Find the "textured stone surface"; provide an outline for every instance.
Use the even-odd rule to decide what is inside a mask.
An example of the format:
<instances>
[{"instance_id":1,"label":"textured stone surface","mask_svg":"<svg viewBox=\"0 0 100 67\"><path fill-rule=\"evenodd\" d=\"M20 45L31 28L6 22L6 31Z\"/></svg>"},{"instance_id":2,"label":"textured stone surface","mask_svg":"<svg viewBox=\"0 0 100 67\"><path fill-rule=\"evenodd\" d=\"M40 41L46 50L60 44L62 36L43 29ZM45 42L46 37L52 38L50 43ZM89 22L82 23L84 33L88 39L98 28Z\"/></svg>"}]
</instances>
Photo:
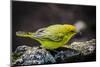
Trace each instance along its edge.
<instances>
[{"instance_id":1,"label":"textured stone surface","mask_svg":"<svg viewBox=\"0 0 100 67\"><path fill-rule=\"evenodd\" d=\"M55 63L56 62L54 58L49 52L44 49L41 49L37 47L34 47L30 49L25 52L20 58L16 60L14 64L17 65L27 65L40 64L51 63Z\"/></svg>"},{"instance_id":2,"label":"textured stone surface","mask_svg":"<svg viewBox=\"0 0 100 67\"><path fill-rule=\"evenodd\" d=\"M74 49L80 52L81 54L86 55L91 54L96 48L96 40L94 39L92 39L88 41L79 42L75 42L71 43L71 49Z\"/></svg>"},{"instance_id":3,"label":"textured stone surface","mask_svg":"<svg viewBox=\"0 0 100 67\"><path fill-rule=\"evenodd\" d=\"M93 53L93 52L96 48L96 44L95 39L92 39L92 40L80 42L75 42L71 43L71 47L69 48L64 48L64 47L56 49L57 50L48 50L42 47L41 48L39 47L31 47L23 45L24 46L19 46L17 47L15 53L14 51L13 56L14 62L13 60L13 65L30 65L45 64L59 63L70 62L76 61L80 60L79 61L82 59L83 61L84 59L83 60L84 56L88 55Z\"/></svg>"}]
</instances>

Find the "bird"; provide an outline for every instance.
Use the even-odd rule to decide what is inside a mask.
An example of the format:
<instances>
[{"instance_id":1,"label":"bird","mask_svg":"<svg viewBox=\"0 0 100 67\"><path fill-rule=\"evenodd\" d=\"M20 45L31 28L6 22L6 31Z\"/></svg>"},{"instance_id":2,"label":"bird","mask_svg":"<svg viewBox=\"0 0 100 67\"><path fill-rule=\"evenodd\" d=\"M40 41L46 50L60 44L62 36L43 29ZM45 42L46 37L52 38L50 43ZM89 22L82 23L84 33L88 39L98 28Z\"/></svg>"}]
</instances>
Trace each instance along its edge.
<instances>
[{"instance_id":1,"label":"bird","mask_svg":"<svg viewBox=\"0 0 100 67\"><path fill-rule=\"evenodd\" d=\"M53 25L49 25L49 26L38 29L36 32L24 32L20 31L16 32L16 36L21 37L29 38L37 40L41 45L43 47L47 49L53 50L54 49L58 49L56 48L62 47L69 42L72 37L76 35L75 34L79 33L77 31L77 27L76 29L75 25L69 24L55 24Z\"/></svg>"}]
</instances>

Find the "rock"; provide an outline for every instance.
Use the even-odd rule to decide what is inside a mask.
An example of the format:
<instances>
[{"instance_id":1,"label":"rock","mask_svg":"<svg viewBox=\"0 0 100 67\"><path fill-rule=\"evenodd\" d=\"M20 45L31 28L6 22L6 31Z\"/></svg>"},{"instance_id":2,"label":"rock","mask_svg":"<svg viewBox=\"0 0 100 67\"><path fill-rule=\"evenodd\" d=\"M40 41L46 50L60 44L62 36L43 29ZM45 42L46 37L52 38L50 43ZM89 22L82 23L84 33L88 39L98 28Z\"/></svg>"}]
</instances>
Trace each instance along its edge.
<instances>
[{"instance_id":1,"label":"rock","mask_svg":"<svg viewBox=\"0 0 100 67\"><path fill-rule=\"evenodd\" d=\"M75 42L71 43L70 48L66 48L62 47L54 50L48 50L42 47L41 48L39 47L34 47L24 46L26 45L22 46L18 46L16 50L13 54L13 59L14 59L13 63L13 67L15 65L17 66L22 65L20 66L25 65L30 65L45 64L49 64L58 63L71 62L80 61L85 59L84 56L91 54L92 54L96 47L95 39L92 39L92 40L80 42Z\"/></svg>"},{"instance_id":2,"label":"rock","mask_svg":"<svg viewBox=\"0 0 100 67\"><path fill-rule=\"evenodd\" d=\"M81 54L86 55L93 53L93 52L96 48L96 41L97 40L93 39L92 40L80 42L75 42L71 43L71 49L73 49L79 51Z\"/></svg>"},{"instance_id":3,"label":"rock","mask_svg":"<svg viewBox=\"0 0 100 67\"><path fill-rule=\"evenodd\" d=\"M56 62L61 63L70 61L70 59L75 58L73 59L78 58L75 56L80 56L80 53L74 50L66 48L62 48L61 50L56 53L55 54L54 56L56 60Z\"/></svg>"},{"instance_id":4,"label":"rock","mask_svg":"<svg viewBox=\"0 0 100 67\"><path fill-rule=\"evenodd\" d=\"M31 47L25 45L17 47L14 53L24 54L27 50L31 49L33 47Z\"/></svg>"},{"instance_id":5,"label":"rock","mask_svg":"<svg viewBox=\"0 0 100 67\"><path fill-rule=\"evenodd\" d=\"M74 57L80 55L80 53L74 50L65 48L60 48L56 50L47 50L43 48L36 47L32 47L34 48L29 49L25 52L23 52L25 53L12 64L15 65L29 65L42 64L48 64L57 63L64 62L69 58ZM21 47L20 45L18 48Z\"/></svg>"},{"instance_id":6,"label":"rock","mask_svg":"<svg viewBox=\"0 0 100 67\"><path fill-rule=\"evenodd\" d=\"M56 62L54 58L49 52L42 48L43 49L41 49L37 47L33 47L32 49L28 50L18 59L16 61L14 64L17 65L27 65L40 64L53 63L55 63Z\"/></svg>"},{"instance_id":7,"label":"rock","mask_svg":"<svg viewBox=\"0 0 100 67\"><path fill-rule=\"evenodd\" d=\"M12 53L12 59L13 57L12 62L14 62L22 55L28 50L32 48L31 47L24 45L22 46L17 47L14 53Z\"/></svg>"}]
</instances>

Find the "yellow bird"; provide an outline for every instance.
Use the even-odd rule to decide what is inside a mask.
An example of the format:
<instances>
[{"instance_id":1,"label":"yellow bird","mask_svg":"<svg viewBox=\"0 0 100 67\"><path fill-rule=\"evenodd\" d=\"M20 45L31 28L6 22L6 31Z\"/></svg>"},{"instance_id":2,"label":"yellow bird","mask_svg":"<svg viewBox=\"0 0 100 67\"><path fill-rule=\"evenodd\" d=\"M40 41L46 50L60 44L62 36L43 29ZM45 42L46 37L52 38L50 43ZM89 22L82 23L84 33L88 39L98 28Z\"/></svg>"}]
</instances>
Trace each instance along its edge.
<instances>
[{"instance_id":1,"label":"yellow bird","mask_svg":"<svg viewBox=\"0 0 100 67\"><path fill-rule=\"evenodd\" d=\"M77 30L75 26L74 25L66 24L58 24L54 25L51 25L47 27L43 28L40 29L33 33L34 32L25 32L27 33L23 32L16 32L16 35L20 37L27 37L37 40L43 47L47 49L52 49L50 50L55 49L56 49L63 46L67 43L68 43L71 38L77 33Z\"/></svg>"}]
</instances>

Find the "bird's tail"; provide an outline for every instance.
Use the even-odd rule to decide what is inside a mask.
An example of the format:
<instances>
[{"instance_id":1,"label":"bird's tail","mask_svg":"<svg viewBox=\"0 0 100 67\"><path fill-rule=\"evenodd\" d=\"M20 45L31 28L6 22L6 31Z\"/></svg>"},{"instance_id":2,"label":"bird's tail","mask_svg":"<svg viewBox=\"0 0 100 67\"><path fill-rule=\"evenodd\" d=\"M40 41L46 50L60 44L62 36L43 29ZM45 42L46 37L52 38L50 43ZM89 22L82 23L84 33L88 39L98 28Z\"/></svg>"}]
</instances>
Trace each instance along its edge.
<instances>
[{"instance_id":1,"label":"bird's tail","mask_svg":"<svg viewBox=\"0 0 100 67\"><path fill-rule=\"evenodd\" d=\"M21 37L32 38L33 37L35 33L30 32L26 32L18 31L17 33L16 31L16 36Z\"/></svg>"}]
</instances>

